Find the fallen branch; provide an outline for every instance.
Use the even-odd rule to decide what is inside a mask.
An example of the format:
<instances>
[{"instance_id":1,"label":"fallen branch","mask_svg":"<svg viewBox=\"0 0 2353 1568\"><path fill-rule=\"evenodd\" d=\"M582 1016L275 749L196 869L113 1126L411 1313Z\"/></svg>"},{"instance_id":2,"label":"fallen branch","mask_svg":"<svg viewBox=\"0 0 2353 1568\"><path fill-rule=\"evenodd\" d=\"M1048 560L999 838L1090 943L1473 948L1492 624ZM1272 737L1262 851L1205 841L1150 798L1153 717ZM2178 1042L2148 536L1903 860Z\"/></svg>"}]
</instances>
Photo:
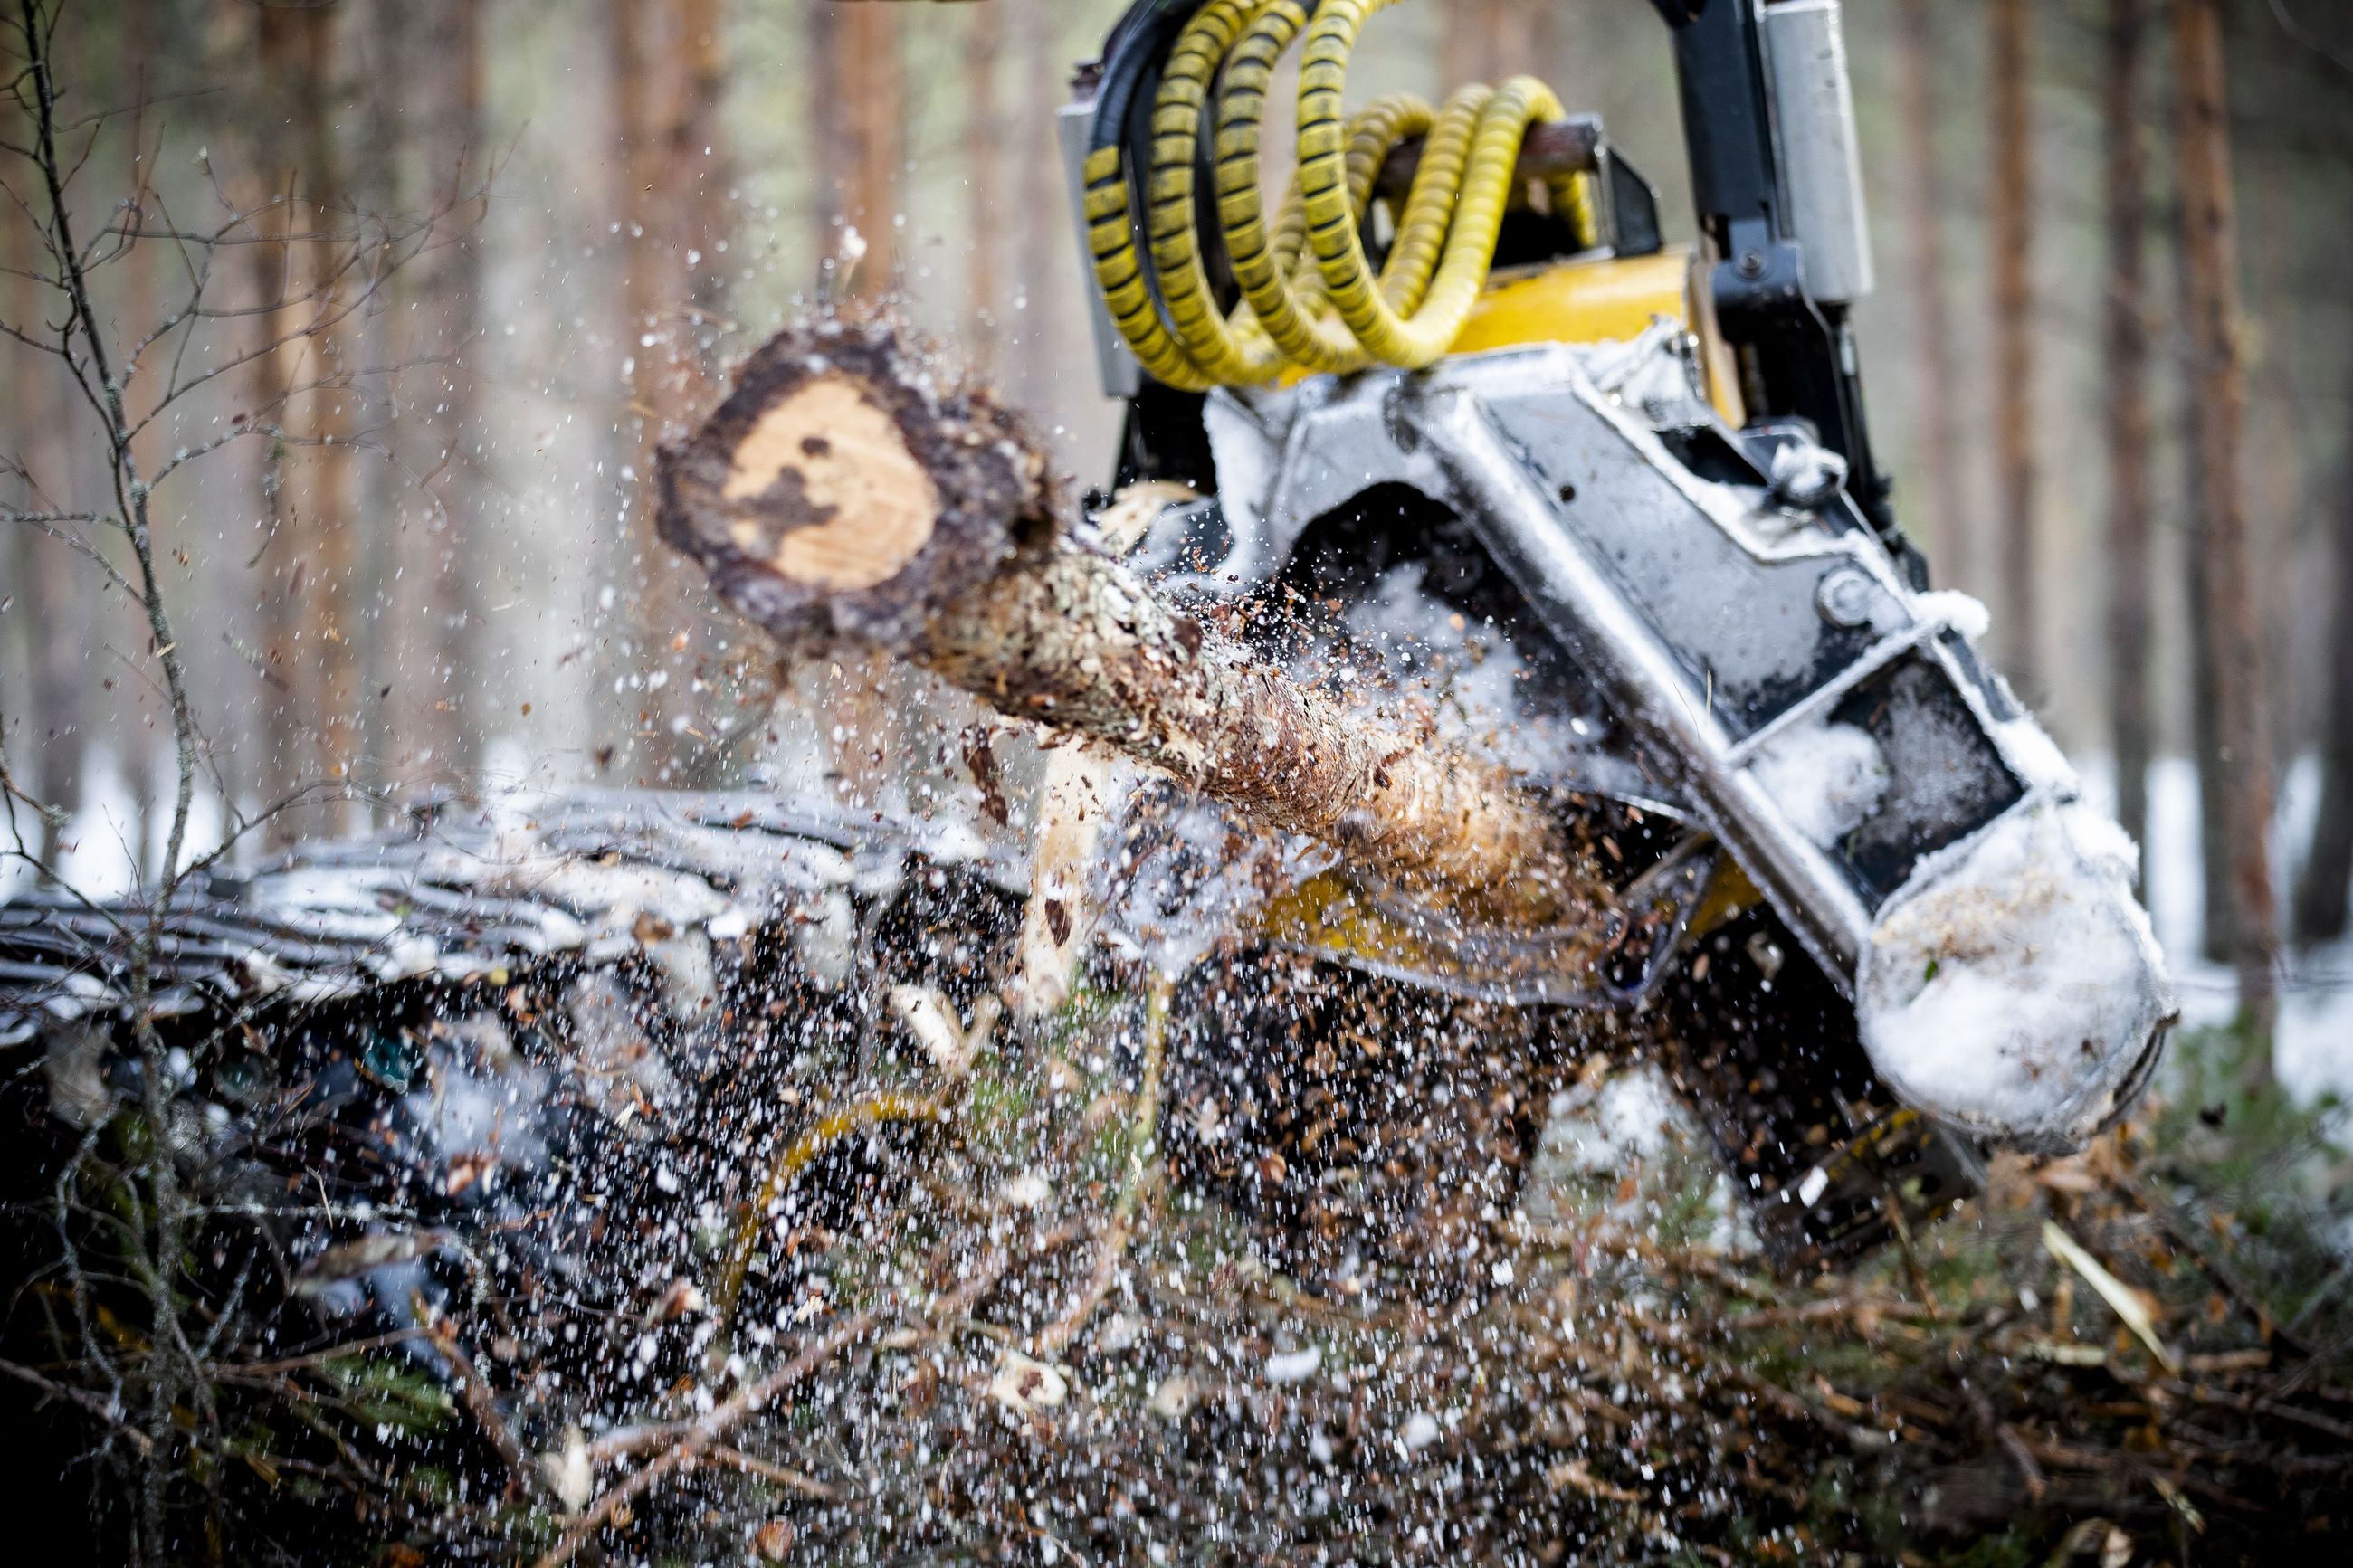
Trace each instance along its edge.
<instances>
[{"instance_id":1,"label":"fallen branch","mask_svg":"<svg viewBox=\"0 0 2353 1568\"><path fill-rule=\"evenodd\" d=\"M840 1495L839 1489L800 1471L760 1458L732 1447L715 1446L707 1450L703 1457L708 1462L727 1466L804 1496L821 1501L837 1500Z\"/></svg>"},{"instance_id":2,"label":"fallen branch","mask_svg":"<svg viewBox=\"0 0 2353 1568\"><path fill-rule=\"evenodd\" d=\"M541 1489L540 1478L498 1408L495 1397L460 1342L456 1321L445 1317L432 1322L430 1335L433 1345L451 1364L458 1398L515 1479L524 1497L534 1496Z\"/></svg>"},{"instance_id":3,"label":"fallen branch","mask_svg":"<svg viewBox=\"0 0 2353 1568\"><path fill-rule=\"evenodd\" d=\"M763 1225L772 1205L794 1176L824 1152L850 1134L887 1123L934 1121L940 1114L936 1100L922 1097L885 1092L828 1113L780 1152L754 1195L741 1211L721 1277L716 1304L719 1331L713 1344L723 1346L730 1343L737 1306Z\"/></svg>"},{"instance_id":4,"label":"fallen branch","mask_svg":"<svg viewBox=\"0 0 2353 1568\"><path fill-rule=\"evenodd\" d=\"M670 1474L699 1458L744 1420L865 1334L877 1321L877 1313L862 1310L845 1319L787 1362L700 1418L684 1424L673 1438L670 1429L660 1429L659 1436L670 1437L670 1446L641 1468L603 1493L563 1531L554 1544L538 1561L536 1568L562 1568L618 1510Z\"/></svg>"},{"instance_id":5,"label":"fallen branch","mask_svg":"<svg viewBox=\"0 0 2353 1568\"><path fill-rule=\"evenodd\" d=\"M1570 840L1560 815L1494 763L1304 683L1193 617L1162 604L1136 576L1062 529L1044 456L981 389L949 383L889 325L823 318L786 330L751 358L729 397L689 442L662 452L660 529L666 541L703 564L719 596L796 651L819 657L861 644L909 658L1007 714L1093 736L1268 826L1315 836L1411 890L1598 952L1621 927L1593 858Z\"/></svg>"},{"instance_id":6,"label":"fallen branch","mask_svg":"<svg viewBox=\"0 0 2353 1568\"><path fill-rule=\"evenodd\" d=\"M617 1428L589 1446L586 1456L592 1466L601 1466L641 1453L691 1445L698 1452L717 1441L843 1348L868 1333L882 1321L882 1313L863 1310L844 1320L793 1358L703 1415L681 1420ZM1016 1259L1001 1247L967 1266L962 1282L922 1310L912 1310L906 1315L918 1321L955 1321L994 1286ZM1070 1239L1071 1232L1066 1226L1033 1238L1033 1253L1050 1252ZM881 1336L887 1347L892 1337Z\"/></svg>"}]
</instances>

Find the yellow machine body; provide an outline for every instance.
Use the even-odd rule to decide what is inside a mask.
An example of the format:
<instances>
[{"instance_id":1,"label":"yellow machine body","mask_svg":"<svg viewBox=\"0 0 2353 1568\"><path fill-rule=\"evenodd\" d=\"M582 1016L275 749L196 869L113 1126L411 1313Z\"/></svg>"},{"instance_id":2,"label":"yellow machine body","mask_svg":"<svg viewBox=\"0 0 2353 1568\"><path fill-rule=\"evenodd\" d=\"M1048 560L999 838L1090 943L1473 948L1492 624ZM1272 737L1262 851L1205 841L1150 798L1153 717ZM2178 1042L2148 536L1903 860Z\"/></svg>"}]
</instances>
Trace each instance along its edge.
<instances>
[{"instance_id":1,"label":"yellow machine body","mask_svg":"<svg viewBox=\"0 0 2353 1568\"><path fill-rule=\"evenodd\" d=\"M1451 357L1543 342L1593 343L1632 340L1662 317L1675 321L1696 335L1709 400L1736 429L1744 418L1733 357L1703 302L1706 300L1690 247L1677 245L1649 255L1623 258L1603 255L1570 258L1492 274L1448 352ZM1294 384L1314 373L1292 365L1280 377L1281 384Z\"/></svg>"},{"instance_id":2,"label":"yellow machine body","mask_svg":"<svg viewBox=\"0 0 2353 1568\"><path fill-rule=\"evenodd\" d=\"M1672 247L1649 256L1564 260L1492 275L1449 352L1459 354L1538 342L1590 342L1633 339L1662 315L1690 326L1689 253L1682 247Z\"/></svg>"},{"instance_id":3,"label":"yellow machine body","mask_svg":"<svg viewBox=\"0 0 2353 1568\"><path fill-rule=\"evenodd\" d=\"M1653 254L1629 258L1575 258L1492 276L1449 353L1461 354L1538 342L1596 342L1631 340L1662 316L1678 321L1695 335L1709 400L1729 425L1737 429L1745 420L1733 354L1716 329L1704 284L1704 274L1689 247L1675 245Z\"/></svg>"}]
</instances>

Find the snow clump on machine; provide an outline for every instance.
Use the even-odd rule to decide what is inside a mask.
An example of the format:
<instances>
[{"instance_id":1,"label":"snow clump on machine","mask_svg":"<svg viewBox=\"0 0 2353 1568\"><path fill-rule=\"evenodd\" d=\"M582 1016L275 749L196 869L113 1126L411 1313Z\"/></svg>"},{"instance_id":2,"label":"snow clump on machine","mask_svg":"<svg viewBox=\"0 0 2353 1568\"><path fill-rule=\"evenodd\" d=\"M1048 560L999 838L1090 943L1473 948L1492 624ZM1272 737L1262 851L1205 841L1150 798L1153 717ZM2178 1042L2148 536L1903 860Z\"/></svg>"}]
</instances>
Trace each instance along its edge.
<instances>
[{"instance_id":1,"label":"snow clump on machine","mask_svg":"<svg viewBox=\"0 0 2353 1568\"><path fill-rule=\"evenodd\" d=\"M1883 912L1862 959L1855 989L1862 1035L1875 1067L1905 1100L1956 1124L2031 1148L2075 1147L2118 1116L2144 1082L2175 1008L2152 931L2131 891L2134 847L2114 825L2081 802L2052 802L2016 809L1926 868L1912 893Z\"/></svg>"},{"instance_id":2,"label":"snow clump on machine","mask_svg":"<svg viewBox=\"0 0 2353 1568\"><path fill-rule=\"evenodd\" d=\"M1851 723L1822 722L1800 726L1762 749L1751 768L1756 777L1792 826L1807 841L1829 849L1880 808L1892 777L1885 755L1869 732Z\"/></svg>"}]
</instances>

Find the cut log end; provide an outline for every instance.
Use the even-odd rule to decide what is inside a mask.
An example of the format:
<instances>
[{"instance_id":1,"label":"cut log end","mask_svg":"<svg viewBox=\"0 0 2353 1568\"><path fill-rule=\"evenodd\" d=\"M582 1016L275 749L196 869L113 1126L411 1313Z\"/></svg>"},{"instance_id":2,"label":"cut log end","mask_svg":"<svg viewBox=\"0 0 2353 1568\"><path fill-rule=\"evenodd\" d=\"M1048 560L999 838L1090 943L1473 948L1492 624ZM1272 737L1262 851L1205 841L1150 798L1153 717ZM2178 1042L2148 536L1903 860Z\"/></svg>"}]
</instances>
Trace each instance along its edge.
<instances>
[{"instance_id":1,"label":"cut log end","mask_svg":"<svg viewBox=\"0 0 2353 1568\"><path fill-rule=\"evenodd\" d=\"M700 562L721 598L796 649L820 647L846 638L902 651L935 607L967 591L998 566L1053 509L1043 461L1011 417L979 391L939 372L939 357L888 323L821 317L779 333L744 365L733 394L690 440L659 455L660 531L667 542Z\"/></svg>"},{"instance_id":2,"label":"cut log end","mask_svg":"<svg viewBox=\"0 0 2353 1568\"><path fill-rule=\"evenodd\" d=\"M913 563L934 534L939 513L939 495L891 418L861 387L846 379L812 380L760 415L733 455L719 500L743 509L728 529L733 543L790 582L825 592L871 589L891 580Z\"/></svg>"}]
</instances>

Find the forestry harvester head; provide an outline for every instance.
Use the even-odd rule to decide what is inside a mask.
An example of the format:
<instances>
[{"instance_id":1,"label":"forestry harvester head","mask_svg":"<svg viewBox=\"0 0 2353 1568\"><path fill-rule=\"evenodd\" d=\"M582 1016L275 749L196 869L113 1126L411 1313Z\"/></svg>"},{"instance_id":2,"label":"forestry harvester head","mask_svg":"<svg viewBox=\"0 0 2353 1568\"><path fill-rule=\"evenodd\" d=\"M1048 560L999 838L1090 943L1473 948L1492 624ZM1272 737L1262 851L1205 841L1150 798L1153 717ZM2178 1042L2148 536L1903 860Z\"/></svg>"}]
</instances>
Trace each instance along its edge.
<instances>
[{"instance_id":1,"label":"forestry harvester head","mask_svg":"<svg viewBox=\"0 0 2353 1568\"><path fill-rule=\"evenodd\" d=\"M1724 1088L1723 1142L1788 1151L1749 1183L1835 1230L1839 1186L1957 1195L1980 1142L2064 1149L2116 1119L2148 1076L2173 1009L2158 952L2132 889L2133 847L2081 795L2066 761L1976 649L1983 611L1960 594L1930 591L1926 563L1901 532L1867 438L1850 309L1873 282L1837 0L1658 0L1677 67L1698 226L1694 245L1664 242L1653 192L1594 117L1569 114L1532 78L1459 89L1440 109L1400 93L1350 110L1343 90L1361 28L1388 0L1137 0L1081 74L1059 128L1096 294L1092 318L1104 389L1127 403L1115 486L1175 481L1136 557L1163 586L1203 600L1302 605L1322 632L1289 645L1311 659L1370 647L1403 688L1445 671L1506 763L1647 824L1649 858L1704 857L1703 883L1677 908L1674 953L1616 1004L1708 988L1763 1020L1696 1052ZM1278 62L1297 42L1296 174L1279 209L1262 197L1259 137ZM1810 1073L1830 1133L1730 1103L1776 1098ZM1302 943L1382 967L1342 939Z\"/></svg>"}]
</instances>

